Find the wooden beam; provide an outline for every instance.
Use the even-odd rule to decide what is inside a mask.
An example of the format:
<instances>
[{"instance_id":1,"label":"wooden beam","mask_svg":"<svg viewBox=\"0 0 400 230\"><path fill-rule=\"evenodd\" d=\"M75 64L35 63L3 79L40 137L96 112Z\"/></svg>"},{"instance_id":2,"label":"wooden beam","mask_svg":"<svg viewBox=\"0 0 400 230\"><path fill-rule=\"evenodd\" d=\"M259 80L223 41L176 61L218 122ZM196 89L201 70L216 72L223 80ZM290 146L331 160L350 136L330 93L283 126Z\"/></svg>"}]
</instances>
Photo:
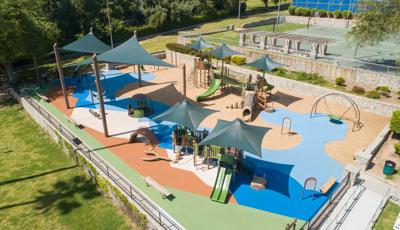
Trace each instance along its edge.
<instances>
[{"instance_id":1,"label":"wooden beam","mask_svg":"<svg viewBox=\"0 0 400 230\"><path fill-rule=\"evenodd\" d=\"M58 47L58 45L56 42L53 46L56 62L59 75L59 77L61 85L62 91L64 98L65 104L67 109L70 109L69 100L68 101L68 96L65 84L63 71L61 63L60 58Z\"/></svg>"},{"instance_id":2,"label":"wooden beam","mask_svg":"<svg viewBox=\"0 0 400 230\"><path fill-rule=\"evenodd\" d=\"M185 99L187 98L186 93L186 64L183 64L183 68L182 66L183 70L183 95Z\"/></svg>"},{"instance_id":3,"label":"wooden beam","mask_svg":"<svg viewBox=\"0 0 400 230\"><path fill-rule=\"evenodd\" d=\"M100 80L100 76L98 68L97 59L97 54L94 54L92 57L93 63L92 67L95 75L95 81L97 88L97 93L99 101L100 107L100 112L102 120L104 133L105 137L109 137L107 125L106 117L105 113L104 102L101 84Z\"/></svg>"},{"instance_id":4,"label":"wooden beam","mask_svg":"<svg viewBox=\"0 0 400 230\"><path fill-rule=\"evenodd\" d=\"M142 87L141 76L141 66L139 65L137 65L138 69L138 73L139 87Z\"/></svg>"}]
</instances>

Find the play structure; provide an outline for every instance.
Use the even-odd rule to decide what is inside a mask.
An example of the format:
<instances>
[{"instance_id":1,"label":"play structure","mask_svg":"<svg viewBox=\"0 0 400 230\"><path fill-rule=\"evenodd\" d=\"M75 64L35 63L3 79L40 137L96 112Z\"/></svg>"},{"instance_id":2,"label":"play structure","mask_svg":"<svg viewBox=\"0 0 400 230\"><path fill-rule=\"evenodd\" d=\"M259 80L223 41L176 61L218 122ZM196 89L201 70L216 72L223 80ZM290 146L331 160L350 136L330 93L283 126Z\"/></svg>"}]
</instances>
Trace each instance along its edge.
<instances>
[{"instance_id":1,"label":"play structure","mask_svg":"<svg viewBox=\"0 0 400 230\"><path fill-rule=\"evenodd\" d=\"M211 194L210 199L217 202L224 203L226 202L226 199L229 192L229 186L234 172L233 168L234 162L234 157L229 155L221 155L220 157L218 170L216 179L213 190Z\"/></svg>"},{"instance_id":2,"label":"play structure","mask_svg":"<svg viewBox=\"0 0 400 230\"><path fill-rule=\"evenodd\" d=\"M132 133L129 140L129 143L133 143L138 140L138 137L139 135L146 138L148 142L154 150L159 144L159 141L155 134L148 128L146 127L141 127Z\"/></svg>"},{"instance_id":3,"label":"play structure","mask_svg":"<svg viewBox=\"0 0 400 230\"><path fill-rule=\"evenodd\" d=\"M136 118L142 118L150 115L153 113L152 102L152 101L147 95L143 94L137 94L132 96L132 101L133 107L130 102L128 105L128 115L129 115Z\"/></svg>"},{"instance_id":4,"label":"play structure","mask_svg":"<svg viewBox=\"0 0 400 230\"><path fill-rule=\"evenodd\" d=\"M287 117L284 117L282 120L281 130L281 134L283 135L286 134L290 135L291 133L291 128L292 122L291 118ZM286 127L287 131L285 132L284 130Z\"/></svg>"},{"instance_id":5,"label":"play structure","mask_svg":"<svg viewBox=\"0 0 400 230\"><path fill-rule=\"evenodd\" d=\"M255 97L255 94L257 94L253 91L245 91L242 114L242 119L247 122L251 122L252 120Z\"/></svg>"},{"instance_id":6,"label":"play structure","mask_svg":"<svg viewBox=\"0 0 400 230\"><path fill-rule=\"evenodd\" d=\"M194 84L195 88L206 88L209 84L213 77L216 73L213 68L209 63L209 61L205 60L194 59L194 66L189 77L189 81Z\"/></svg>"},{"instance_id":7,"label":"play structure","mask_svg":"<svg viewBox=\"0 0 400 230\"><path fill-rule=\"evenodd\" d=\"M218 89L220 88L221 84L221 79L213 79L211 84L209 88L204 92L196 97L197 102L198 101L201 101L215 94Z\"/></svg>"},{"instance_id":8,"label":"play structure","mask_svg":"<svg viewBox=\"0 0 400 230\"><path fill-rule=\"evenodd\" d=\"M172 160L167 157L164 157L160 155L154 150L149 150L151 151L145 151L143 152L149 156L150 157L142 157L142 160L145 161L157 161L161 160L168 161L168 162Z\"/></svg>"},{"instance_id":9,"label":"play structure","mask_svg":"<svg viewBox=\"0 0 400 230\"><path fill-rule=\"evenodd\" d=\"M312 192L311 197L313 198L315 194L316 185L317 183L317 179L314 177L310 177L306 179L303 186L302 195L302 199L306 198L305 197L305 191L307 190L311 190Z\"/></svg>"},{"instance_id":10,"label":"play structure","mask_svg":"<svg viewBox=\"0 0 400 230\"><path fill-rule=\"evenodd\" d=\"M316 101L312 107L310 114L310 118L314 117L322 113L317 111L319 111L320 106L321 101L325 107L326 113L328 113L329 118L331 122L336 123L342 123L342 120L347 120L352 122L353 124L352 132L360 130L363 126L363 125L360 121L360 111L358 105L349 97L345 95L337 93L331 93L323 96ZM338 101L343 101L348 103L348 105L346 109L340 114L334 113L330 108L328 103L327 102L327 98L336 98L340 100ZM350 116L345 116L348 114L353 114ZM349 113L352 109L353 113Z\"/></svg>"}]
</instances>

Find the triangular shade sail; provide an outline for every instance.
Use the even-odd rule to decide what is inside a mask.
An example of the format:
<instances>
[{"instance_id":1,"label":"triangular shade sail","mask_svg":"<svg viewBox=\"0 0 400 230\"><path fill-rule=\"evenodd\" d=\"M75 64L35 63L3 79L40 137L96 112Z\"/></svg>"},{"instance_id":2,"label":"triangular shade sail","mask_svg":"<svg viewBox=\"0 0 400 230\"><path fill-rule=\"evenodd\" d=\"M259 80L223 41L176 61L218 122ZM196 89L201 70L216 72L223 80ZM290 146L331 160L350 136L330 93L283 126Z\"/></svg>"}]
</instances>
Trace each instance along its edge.
<instances>
[{"instance_id":1,"label":"triangular shade sail","mask_svg":"<svg viewBox=\"0 0 400 230\"><path fill-rule=\"evenodd\" d=\"M205 49L214 48L214 46L210 44L203 40L203 38L201 38L199 39L191 44L191 45L187 46L190 48L200 51Z\"/></svg>"},{"instance_id":2,"label":"triangular shade sail","mask_svg":"<svg viewBox=\"0 0 400 230\"><path fill-rule=\"evenodd\" d=\"M102 53L107 51L111 49L111 47L107 45L98 39L90 32L81 38L61 48L61 50L66 51L70 51L82 53Z\"/></svg>"},{"instance_id":3,"label":"triangular shade sail","mask_svg":"<svg viewBox=\"0 0 400 230\"><path fill-rule=\"evenodd\" d=\"M237 55L243 55L242 53L235 51L230 48L224 43L222 45L217 47L212 51L211 51L206 54L212 55L220 59L224 59L225 57Z\"/></svg>"},{"instance_id":4,"label":"triangular shade sail","mask_svg":"<svg viewBox=\"0 0 400 230\"><path fill-rule=\"evenodd\" d=\"M250 63L246 64L246 66L249 66L254 67L258 69L260 69L264 71L271 71L281 66L285 66L283 64L276 62L271 59L266 55L263 55L262 57Z\"/></svg>"},{"instance_id":5,"label":"triangular shade sail","mask_svg":"<svg viewBox=\"0 0 400 230\"><path fill-rule=\"evenodd\" d=\"M136 65L149 65L170 67L174 67L174 66L159 59L155 57L149 53L141 46L137 40L135 35L122 44L106 52L101 54L97 57L99 62L117 63L121 64Z\"/></svg>"},{"instance_id":6,"label":"triangular shade sail","mask_svg":"<svg viewBox=\"0 0 400 230\"><path fill-rule=\"evenodd\" d=\"M200 142L200 145L216 145L230 147L235 147L253 154L257 156L262 157L261 148L261 144L264 136L269 129L267 128L249 125L245 123L238 118L231 122L222 120L218 120L216 127L212 131L204 140Z\"/></svg>"},{"instance_id":7,"label":"triangular shade sail","mask_svg":"<svg viewBox=\"0 0 400 230\"><path fill-rule=\"evenodd\" d=\"M182 100L184 101L179 102L163 113L152 119L155 120L173 122L183 126L193 131L197 130L198 127L203 120L211 114L217 111L202 108L187 100Z\"/></svg>"}]
</instances>

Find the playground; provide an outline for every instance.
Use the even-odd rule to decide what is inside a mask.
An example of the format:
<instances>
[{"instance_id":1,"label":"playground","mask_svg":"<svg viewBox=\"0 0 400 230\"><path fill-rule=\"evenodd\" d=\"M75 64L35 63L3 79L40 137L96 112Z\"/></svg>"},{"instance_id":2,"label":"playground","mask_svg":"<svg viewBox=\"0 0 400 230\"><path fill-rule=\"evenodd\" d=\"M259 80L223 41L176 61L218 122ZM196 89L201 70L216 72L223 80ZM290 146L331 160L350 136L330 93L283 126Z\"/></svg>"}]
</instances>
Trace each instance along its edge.
<instances>
[{"instance_id":1,"label":"playground","mask_svg":"<svg viewBox=\"0 0 400 230\"><path fill-rule=\"evenodd\" d=\"M118 66L119 70L101 71L99 79L102 91L98 91L93 73L86 73L64 78L71 109L66 109L59 80L54 80L38 95L41 104L95 150L109 163L182 225L190 229L216 228L221 229L240 229L250 226L254 229L281 229L296 220L299 226L308 220L323 206L342 179L344 165L353 161L353 155L368 146L375 136L388 123L388 118L359 110L350 99L342 105L333 103L323 97L319 99L271 86L260 76L251 80L232 75L223 66L204 61L186 62L185 70L186 82L182 79L183 69L172 56L163 60L172 64L178 64L179 68L157 67L145 65L140 69L130 66ZM181 122L198 121L194 127L178 125L169 119L179 119L187 110L189 118ZM107 119L108 137L104 137L104 118ZM101 94L104 99L105 118L101 110ZM337 97L341 95L328 95L325 97ZM231 146L245 146L241 149ZM258 138L259 143L251 141Z\"/></svg>"}]
</instances>

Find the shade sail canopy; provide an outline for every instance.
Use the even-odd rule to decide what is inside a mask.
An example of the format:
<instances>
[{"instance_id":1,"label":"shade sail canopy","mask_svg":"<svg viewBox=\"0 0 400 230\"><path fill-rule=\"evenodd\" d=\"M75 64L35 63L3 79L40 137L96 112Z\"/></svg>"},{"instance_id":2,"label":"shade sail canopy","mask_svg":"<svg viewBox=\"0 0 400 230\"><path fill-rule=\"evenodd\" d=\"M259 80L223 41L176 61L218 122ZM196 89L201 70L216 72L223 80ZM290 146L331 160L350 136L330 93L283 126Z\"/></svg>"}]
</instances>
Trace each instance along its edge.
<instances>
[{"instance_id":1,"label":"shade sail canopy","mask_svg":"<svg viewBox=\"0 0 400 230\"><path fill-rule=\"evenodd\" d=\"M101 54L97 57L99 62L106 62L123 64L134 65L151 65L169 67L174 67L174 66L159 59L155 57L149 53L141 46L137 40L136 36L132 36L132 37L120 45L106 52Z\"/></svg>"},{"instance_id":2,"label":"shade sail canopy","mask_svg":"<svg viewBox=\"0 0 400 230\"><path fill-rule=\"evenodd\" d=\"M184 101L179 102L163 113L153 118L153 120L173 122L192 130L196 130L202 121L207 117L217 111L202 108L187 100L182 100Z\"/></svg>"},{"instance_id":3,"label":"shade sail canopy","mask_svg":"<svg viewBox=\"0 0 400 230\"><path fill-rule=\"evenodd\" d=\"M264 71L271 71L281 66L285 66L283 64L276 62L271 59L266 55L263 55L262 57L252 62L245 65L245 66L249 66L254 67L258 69L260 69Z\"/></svg>"},{"instance_id":4,"label":"shade sail canopy","mask_svg":"<svg viewBox=\"0 0 400 230\"><path fill-rule=\"evenodd\" d=\"M214 46L210 44L203 40L203 38L201 38L199 39L191 44L191 45L188 46L189 48L194 49L200 51L205 49L214 48Z\"/></svg>"},{"instance_id":5,"label":"shade sail canopy","mask_svg":"<svg viewBox=\"0 0 400 230\"><path fill-rule=\"evenodd\" d=\"M207 53L207 54L212 55L220 59L224 59L225 57L237 55L243 55L242 53L235 51L230 48L224 43L222 45L217 47L213 50Z\"/></svg>"},{"instance_id":6,"label":"shade sail canopy","mask_svg":"<svg viewBox=\"0 0 400 230\"><path fill-rule=\"evenodd\" d=\"M82 53L102 53L107 51L111 49L111 47L107 45L94 36L92 32L90 32L81 38L61 48L61 50L66 51L70 51Z\"/></svg>"},{"instance_id":7,"label":"shade sail canopy","mask_svg":"<svg viewBox=\"0 0 400 230\"><path fill-rule=\"evenodd\" d=\"M271 130L268 128L260 127L256 126L248 125L238 118L231 122L222 120L218 120L216 127L213 130L204 140L199 143L202 145L216 145L230 147L234 147L248 152L260 157L262 157L261 148L262 139L268 130Z\"/></svg>"}]
</instances>

